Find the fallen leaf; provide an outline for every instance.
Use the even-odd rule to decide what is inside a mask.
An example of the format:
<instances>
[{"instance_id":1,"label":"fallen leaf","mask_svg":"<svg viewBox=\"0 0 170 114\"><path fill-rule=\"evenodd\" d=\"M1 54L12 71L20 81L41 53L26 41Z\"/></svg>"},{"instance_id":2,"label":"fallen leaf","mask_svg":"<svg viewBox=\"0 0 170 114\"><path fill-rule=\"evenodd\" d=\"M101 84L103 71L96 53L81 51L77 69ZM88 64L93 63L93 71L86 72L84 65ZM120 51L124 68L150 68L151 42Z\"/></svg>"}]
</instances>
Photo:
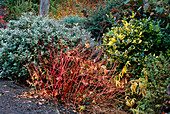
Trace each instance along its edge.
<instances>
[{"instance_id":1,"label":"fallen leaf","mask_svg":"<svg viewBox=\"0 0 170 114\"><path fill-rule=\"evenodd\" d=\"M40 105L42 105L42 103L40 102L37 103Z\"/></svg>"},{"instance_id":2,"label":"fallen leaf","mask_svg":"<svg viewBox=\"0 0 170 114\"><path fill-rule=\"evenodd\" d=\"M29 98L35 98L32 96L26 96Z\"/></svg>"},{"instance_id":3,"label":"fallen leaf","mask_svg":"<svg viewBox=\"0 0 170 114\"><path fill-rule=\"evenodd\" d=\"M18 96L13 96L14 98L18 98Z\"/></svg>"},{"instance_id":4,"label":"fallen leaf","mask_svg":"<svg viewBox=\"0 0 170 114\"><path fill-rule=\"evenodd\" d=\"M3 85L3 87L7 87L7 85Z\"/></svg>"},{"instance_id":5,"label":"fallen leaf","mask_svg":"<svg viewBox=\"0 0 170 114\"><path fill-rule=\"evenodd\" d=\"M45 100L46 99L41 99L40 101L44 102Z\"/></svg>"},{"instance_id":6,"label":"fallen leaf","mask_svg":"<svg viewBox=\"0 0 170 114\"><path fill-rule=\"evenodd\" d=\"M29 101L24 101L24 103L31 103L33 101L27 100Z\"/></svg>"},{"instance_id":7,"label":"fallen leaf","mask_svg":"<svg viewBox=\"0 0 170 114\"><path fill-rule=\"evenodd\" d=\"M34 95L34 98L38 98L39 96L38 95Z\"/></svg>"},{"instance_id":8,"label":"fallen leaf","mask_svg":"<svg viewBox=\"0 0 170 114\"><path fill-rule=\"evenodd\" d=\"M74 112L78 112L76 110L72 110Z\"/></svg>"},{"instance_id":9,"label":"fallen leaf","mask_svg":"<svg viewBox=\"0 0 170 114\"><path fill-rule=\"evenodd\" d=\"M1 23L5 23L5 22L2 18Z\"/></svg>"}]
</instances>

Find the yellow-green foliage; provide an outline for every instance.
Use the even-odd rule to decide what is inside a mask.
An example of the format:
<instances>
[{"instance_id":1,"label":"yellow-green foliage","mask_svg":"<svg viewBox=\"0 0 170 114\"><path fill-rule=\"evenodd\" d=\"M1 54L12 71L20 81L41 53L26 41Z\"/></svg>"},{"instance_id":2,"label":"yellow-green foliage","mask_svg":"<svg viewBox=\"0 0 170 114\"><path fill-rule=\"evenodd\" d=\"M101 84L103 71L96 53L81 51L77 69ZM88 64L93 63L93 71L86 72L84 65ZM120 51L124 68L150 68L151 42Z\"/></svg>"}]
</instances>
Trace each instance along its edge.
<instances>
[{"instance_id":1,"label":"yellow-green foliage","mask_svg":"<svg viewBox=\"0 0 170 114\"><path fill-rule=\"evenodd\" d=\"M161 108L163 105L167 107L169 107L169 104L165 102L168 101L169 97L166 90L170 82L170 77L169 79L170 71L170 62L169 64L170 59L169 58L167 59L161 54L158 56L153 55L149 54L146 58L145 56L144 66L145 66L142 71L141 76L142 78L131 80L130 91L128 96L131 97L133 98L131 99L139 99L132 103L132 101L129 103L127 99L126 103L128 106L132 106L136 103L137 105L137 107L133 107L132 111L143 114L144 113L151 114L149 113L156 114L160 113ZM133 94L139 95L143 94L142 95L141 97L135 97L135 95Z\"/></svg>"},{"instance_id":2,"label":"yellow-green foliage","mask_svg":"<svg viewBox=\"0 0 170 114\"><path fill-rule=\"evenodd\" d=\"M160 33L160 28L158 23L149 19L142 19L138 20L134 18L134 14L135 16L134 12L130 18L123 17L125 18L121 21L123 23L119 25L118 24L114 25L113 26L106 34L104 34L103 40L104 46L106 50L112 58L117 57L121 58L124 60L137 63L138 63L139 66L144 59L145 55L153 52L154 54L156 50L153 50L154 46L154 44L158 44L160 43L156 41L159 39Z\"/></svg>"}]
</instances>

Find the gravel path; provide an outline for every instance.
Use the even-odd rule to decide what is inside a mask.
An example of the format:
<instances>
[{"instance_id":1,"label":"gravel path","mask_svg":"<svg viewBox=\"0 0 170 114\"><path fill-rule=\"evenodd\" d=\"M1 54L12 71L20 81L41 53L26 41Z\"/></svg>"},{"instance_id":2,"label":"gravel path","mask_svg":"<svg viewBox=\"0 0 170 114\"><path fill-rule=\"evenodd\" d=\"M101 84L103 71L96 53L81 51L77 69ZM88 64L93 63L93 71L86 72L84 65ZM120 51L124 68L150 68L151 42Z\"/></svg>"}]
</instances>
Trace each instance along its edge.
<instances>
[{"instance_id":1,"label":"gravel path","mask_svg":"<svg viewBox=\"0 0 170 114\"><path fill-rule=\"evenodd\" d=\"M53 105L52 101L47 101L44 103L39 102L43 99L25 98L20 98L16 96L23 94L22 93L30 90L15 84L14 83L13 81L5 80L0 79L0 114L74 114L76 113L71 110L66 108L59 104L55 105Z\"/></svg>"}]
</instances>

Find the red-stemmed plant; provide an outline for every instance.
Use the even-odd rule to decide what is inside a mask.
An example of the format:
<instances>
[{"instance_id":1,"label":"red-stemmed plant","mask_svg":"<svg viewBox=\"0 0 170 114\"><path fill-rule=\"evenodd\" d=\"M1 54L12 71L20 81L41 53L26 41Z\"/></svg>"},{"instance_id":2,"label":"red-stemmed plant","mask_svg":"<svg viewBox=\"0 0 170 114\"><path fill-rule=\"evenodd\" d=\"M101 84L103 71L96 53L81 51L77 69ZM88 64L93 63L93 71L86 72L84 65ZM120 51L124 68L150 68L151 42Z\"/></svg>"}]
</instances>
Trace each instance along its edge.
<instances>
[{"instance_id":1,"label":"red-stemmed plant","mask_svg":"<svg viewBox=\"0 0 170 114\"><path fill-rule=\"evenodd\" d=\"M121 87L116 85L115 81L113 80L114 76L117 76L116 69L118 64L115 60L113 67L108 69L107 67L108 60L102 59L102 51L97 49L90 50L87 44L83 46L76 47L72 49L68 49L68 47L60 45L55 49L49 42L48 47L44 46L49 52L43 55L39 55L36 63L31 62L27 65L31 76L31 79L27 81L35 90L38 94L47 98L52 98L56 100L61 103L68 104L74 106L79 106L91 104L98 105L103 103L107 103L107 105L114 107L121 99L117 98L121 93L125 92L126 86L125 81L120 81L124 85ZM40 47L38 51L41 51Z\"/></svg>"}]
</instances>

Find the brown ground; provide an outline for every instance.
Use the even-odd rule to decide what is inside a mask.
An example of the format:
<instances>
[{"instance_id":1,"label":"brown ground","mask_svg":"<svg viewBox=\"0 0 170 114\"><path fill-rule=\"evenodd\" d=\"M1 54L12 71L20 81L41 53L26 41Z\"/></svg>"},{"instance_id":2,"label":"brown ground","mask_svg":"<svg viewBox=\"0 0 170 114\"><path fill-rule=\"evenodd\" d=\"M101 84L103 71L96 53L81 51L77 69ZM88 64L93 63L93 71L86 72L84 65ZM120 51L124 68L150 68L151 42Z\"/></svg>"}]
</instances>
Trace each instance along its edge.
<instances>
[{"instance_id":1,"label":"brown ground","mask_svg":"<svg viewBox=\"0 0 170 114\"><path fill-rule=\"evenodd\" d=\"M21 95L24 92L29 91L29 89L16 84L12 81L0 79L0 114L38 114L36 113L43 114L75 114L72 110L68 109L67 109L60 104L56 104L54 105L52 101L48 100L44 101L46 102L40 102L44 100L45 99L36 98L38 99L32 98L21 98L17 96Z\"/></svg>"}]
</instances>

